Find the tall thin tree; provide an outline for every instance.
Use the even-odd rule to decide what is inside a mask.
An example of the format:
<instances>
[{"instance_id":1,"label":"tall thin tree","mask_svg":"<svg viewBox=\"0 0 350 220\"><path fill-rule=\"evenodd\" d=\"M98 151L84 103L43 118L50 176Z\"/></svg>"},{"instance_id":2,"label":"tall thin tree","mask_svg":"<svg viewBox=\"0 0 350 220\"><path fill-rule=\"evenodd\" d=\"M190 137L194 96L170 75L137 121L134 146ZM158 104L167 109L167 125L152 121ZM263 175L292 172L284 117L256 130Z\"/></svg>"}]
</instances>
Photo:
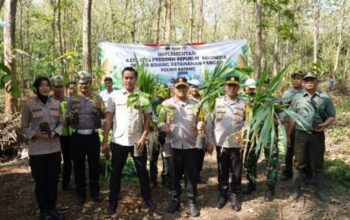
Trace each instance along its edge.
<instances>
[{"instance_id":1,"label":"tall thin tree","mask_svg":"<svg viewBox=\"0 0 350 220\"><path fill-rule=\"evenodd\" d=\"M263 8L263 4L262 0L257 0L256 3L256 33L255 52L255 63L254 61L255 73L256 77L258 78L262 68L262 45L263 41L262 40L262 26Z\"/></svg>"},{"instance_id":2,"label":"tall thin tree","mask_svg":"<svg viewBox=\"0 0 350 220\"><path fill-rule=\"evenodd\" d=\"M4 62L7 67L11 70L11 79L6 83L5 88L6 88L5 95L5 114L8 115L13 114L17 109L18 101L16 96L13 91L18 85L18 80L16 66L16 59L14 51L16 38L15 37L16 24L16 20L17 0L7 0L5 3L5 22L10 25L4 26Z\"/></svg>"},{"instance_id":3,"label":"tall thin tree","mask_svg":"<svg viewBox=\"0 0 350 220\"><path fill-rule=\"evenodd\" d=\"M91 12L92 0L84 0L83 19L83 69L88 72L92 73L92 69L91 50Z\"/></svg>"}]
</instances>

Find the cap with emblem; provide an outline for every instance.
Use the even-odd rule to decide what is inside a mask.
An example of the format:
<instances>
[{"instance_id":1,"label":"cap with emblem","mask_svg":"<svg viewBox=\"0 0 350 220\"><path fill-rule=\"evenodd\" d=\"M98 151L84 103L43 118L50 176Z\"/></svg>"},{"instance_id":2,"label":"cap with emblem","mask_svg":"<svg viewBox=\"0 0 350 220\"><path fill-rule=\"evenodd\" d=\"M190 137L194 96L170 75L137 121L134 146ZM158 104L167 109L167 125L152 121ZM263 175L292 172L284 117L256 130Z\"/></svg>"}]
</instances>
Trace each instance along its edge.
<instances>
[{"instance_id":1,"label":"cap with emblem","mask_svg":"<svg viewBox=\"0 0 350 220\"><path fill-rule=\"evenodd\" d=\"M317 75L315 73L311 72L306 72L303 77L303 79L309 78L313 78L317 79Z\"/></svg>"},{"instance_id":2,"label":"cap with emblem","mask_svg":"<svg viewBox=\"0 0 350 220\"><path fill-rule=\"evenodd\" d=\"M304 75L302 71L295 71L297 72L293 72L291 75L291 78L294 79L297 77L303 78Z\"/></svg>"},{"instance_id":3,"label":"cap with emblem","mask_svg":"<svg viewBox=\"0 0 350 220\"><path fill-rule=\"evenodd\" d=\"M245 85L248 89L249 88L255 89L256 87L256 81L253 79L247 79L245 83Z\"/></svg>"},{"instance_id":4,"label":"cap with emblem","mask_svg":"<svg viewBox=\"0 0 350 220\"><path fill-rule=\"evenodd\" d=\"M63 77L59 75L54 75L56 76L52 76L50 79L50 82L52 86L57 87L63 86L64 85L63 78Z\"/></svg>"},{"instance_id":5,"label":"cap with emblem","mask_svg":"<svg viewBox=\"0 0 350 220\"><path fill-rule=\"evenodd\" d=\"M226 78L226 84L234 84L239 85L239 78L235 76L230 76Z\"/></svg>"},{"instance_id":6,"label":"cap with emblem","mask_svg":"<svg viewBox=\"0 0 350 220\"><path fill-rule=\"evenodd\" d=\"M198 87L200 85L200 81L196 80L197 79L193 79L188 82L188 83L193 86L196 87Z\"/></svg>"},{"instance_id":7,"label":"cap with emblem","mask_svg":"<svg viewBox=\"0 0 350 220\"><path fill-rule=\"evenodd\" d=\"M92 77L91 73L90 73L86 71L82 71L78 72L78 74L79 79L78 83L87 83L92 81Z\"/></svg>"},{"instance_id":8,"label":"cap with emblem","mask_svg":"<svg viewBox=\"0 0 350 220\"><path fill-rule=\"evenodd\" d=\"M175 88L176 88L182 85L187 87L189 86L187 82L187 79L183 77L177 77L179 78L175 79L174 84L175 84Z\"/></svg>"}]
</instances>

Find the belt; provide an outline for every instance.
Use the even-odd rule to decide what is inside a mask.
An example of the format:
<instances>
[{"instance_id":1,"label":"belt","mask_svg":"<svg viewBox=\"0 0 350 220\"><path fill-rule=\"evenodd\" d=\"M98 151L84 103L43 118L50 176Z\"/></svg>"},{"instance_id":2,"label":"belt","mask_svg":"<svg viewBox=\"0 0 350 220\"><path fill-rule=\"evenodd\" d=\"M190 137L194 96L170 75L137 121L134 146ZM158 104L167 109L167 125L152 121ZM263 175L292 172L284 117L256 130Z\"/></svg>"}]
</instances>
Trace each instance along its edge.
<instances>
[{"instance_id":1,"label":"belt","mask_svg":"<svg viewBox=\"0 0 350 220\"><path fill-rule=\"evenodd\" d=\"M73 129L73 132L76 133L83 135L90 135L96 133L97 133L97 129Z\"/></svg>"}]
</instances>

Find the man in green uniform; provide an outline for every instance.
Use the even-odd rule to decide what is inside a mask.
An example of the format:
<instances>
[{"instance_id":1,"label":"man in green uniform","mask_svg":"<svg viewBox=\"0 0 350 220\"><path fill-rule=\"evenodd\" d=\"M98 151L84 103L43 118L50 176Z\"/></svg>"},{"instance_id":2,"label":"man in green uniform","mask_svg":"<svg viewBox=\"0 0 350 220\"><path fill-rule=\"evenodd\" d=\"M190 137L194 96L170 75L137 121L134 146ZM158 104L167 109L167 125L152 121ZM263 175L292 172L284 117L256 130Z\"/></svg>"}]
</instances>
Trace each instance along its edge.
<instances>
[{"instance_id":1,"label":"man in green uniform","mask_svg":"<svg viewBox=\"0 0 350 220\"><path fill-rule=\"evenodd\" d=\"M285 91L282 97L282 103L287 107L289 106L293 97L297 94L303 91L304 91L304 89L302 85L302 80L303 74L300 70L291 74L292 82L292 86ZM287 145L287 148L285 154L285 167L282 173L281 179L282 181L290 179L292 176L293 153L294 151L294 138L295 130L290 134L292 135L290 144ZM288 121L287 117L285 121ZM287 124L287 129L288 127L288 122Z\"/></svg>"},{"instance_id":2,"label":"man in green uniform","mask_svg":"<svg viewBox=\"0 0 350 220\"><path fill-rule=\"evenodd\" d=\"M70 140L72 132L72 130L70 126L66 123L65 124L63 128L62 133L60 137L60 141L63 158L63 162L62 183L62 190L65 191L71 191L72 189L70 185L70 179L72 171L72 164L70 144ZM54 93L53 98L59 101L62 113L62 115L65 119L66 114L67 104L68 99L64 95L64 86L63 77L59 75L55 75L50 78L51 86Z\"/></svg>"},{"instance_id":3,"label":"man in green uniform","mask_svg":"<svg viewBox=\"0 0 350 220\"><path fill-rule=\"evenodd\" d=\"M277 139L273 140L270 140L266 147L265 146L264 151L267 173L267 185L268 187L265 194L265 201L272 202L274 195L275 185L277 184L278 176L278 172L279 162L278 155L279 151L278 148ZM247 189L244 190L243 193L248 194L256 190L257 165L257 161L258 161L261 149L260 148L258 152L256 149L257 145L255 140L249 140L247 152L245 155L245 165L244 165L246 172L246 176L249 182ZM249 110L249 106L252 102L252 98L256 94L252 92L251 94L247 94L250 101L247 104ZM275 136L278 137L277 133ZM248 79L246 83L247 85Z\"/></svg>"},{"instance_id":4,"label":"man in green uniform","mask_svg":"<svg viewBox=\"0 0 350 220\"><path fill-rule=\"evenodd\" d=\"M303 83L305 90L292 98L291 109L305 119L307 123L297 124L292 120L290 122L290 126L288 130L289 140L290 140L293 129L296 128L295 135L295 140L293 178L293 192L291 196L291 200L296 200L300 196L301 190L301 177L306 166L307 161L310 161L312 170L314 177L317 195L321 201L325 202L330 201L323 190L323 179L325 144L325 137L324 130L334 122L336 113L330 97L327 93L317 91L317 76L311 72L307 72L303 78Z\"/></svg>"}]
</instances>

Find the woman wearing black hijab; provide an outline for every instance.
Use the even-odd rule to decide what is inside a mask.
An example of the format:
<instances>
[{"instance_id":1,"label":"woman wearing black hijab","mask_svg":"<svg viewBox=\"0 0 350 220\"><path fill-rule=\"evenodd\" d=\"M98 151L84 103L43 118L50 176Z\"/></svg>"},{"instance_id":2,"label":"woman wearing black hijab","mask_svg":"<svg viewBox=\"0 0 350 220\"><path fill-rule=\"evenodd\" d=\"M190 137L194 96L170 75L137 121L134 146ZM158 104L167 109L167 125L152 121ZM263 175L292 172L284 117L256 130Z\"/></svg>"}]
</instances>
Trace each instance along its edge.
<instances>
[{"instance_id":1,"label":"woman wearing black hijab","mask_svg":"<svg viewBox=\"0 0 350 220\"><path fill-rule=\"evenodd\" d=\"M60 219L64 219L64 216L57 212L55 205L57 197L57 186L60 169L61 153L59 138L61 134L63 126L63 119L60 110L60 105L59 101L49 97L50 89L50 83L48 78L44 77L37 77L33 85L36 96L25 103L22 114L21 125L22 132L29 140L29 162L31 169L32 175L35 181L35 192L36 198L40 211L40 219L45 220Z\"/></svg>"}]
</instances>

